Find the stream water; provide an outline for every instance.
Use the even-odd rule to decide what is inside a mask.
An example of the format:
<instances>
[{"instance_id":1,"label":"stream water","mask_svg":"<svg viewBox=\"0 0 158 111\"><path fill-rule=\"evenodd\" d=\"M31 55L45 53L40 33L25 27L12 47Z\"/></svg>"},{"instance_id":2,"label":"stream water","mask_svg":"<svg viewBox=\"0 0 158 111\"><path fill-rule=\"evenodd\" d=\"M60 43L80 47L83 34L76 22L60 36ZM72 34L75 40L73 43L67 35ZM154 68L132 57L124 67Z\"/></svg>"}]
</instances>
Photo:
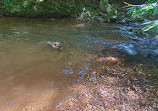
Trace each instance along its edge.
<instances>
[{"instance_id":1,"label":"stream water","mask_svg":"<svg viewBox=\"0 0 158 111\"><path fill-rule=\"evenodd\" d=\"M45 103L47 106L47 101L51 99L53 103L51 104L56 104L68 93L67 89L77 82L82 80L84 75L82 72L88 68L88 59L87 59L90 55L94 54L99 50L101 50L105 47L115 47L123 50L132 55L138 54L137 53L136 47L139 47L133 39L136 39L144 43L148 44L150 40L137 37L137 36L129 34L129 35L118 25L114 24L91 22L84 23L84 26L78 27L77 24L82 24L81 22L75 19L46 19L42 18L40 19L18 18L0 18L0 111L17 111L22 108L31 103L36 103L39 107ZM153 68L153 69L148 70L152 76L156 78L158 73L157 58L156 57L145 60L149 63L141 61L140 62L144 63ZM56 41L60 42L63 46L63 51L59 51L51 48L48 44L43 44L43 41ZM157 46L149 46L153 48L157 50ZM138 57L138 61L141 58L144 60L144 58Z\"/></svg>"}]
</instances>

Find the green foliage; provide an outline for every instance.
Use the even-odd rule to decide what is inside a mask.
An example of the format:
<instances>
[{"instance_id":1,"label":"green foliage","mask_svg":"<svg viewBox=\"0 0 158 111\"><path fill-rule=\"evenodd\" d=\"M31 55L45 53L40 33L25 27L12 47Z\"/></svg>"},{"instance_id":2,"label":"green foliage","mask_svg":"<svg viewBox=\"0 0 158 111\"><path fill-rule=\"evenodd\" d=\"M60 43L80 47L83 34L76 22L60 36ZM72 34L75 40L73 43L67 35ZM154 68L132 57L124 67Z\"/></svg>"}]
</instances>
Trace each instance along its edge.
<instances>
[{"instance_id":1,"label":"green foliage","mask_svg":"<svg viewBox=\"0 0 158 111\"><path fill-rule=\"evenodd\" d=\"M108 19L108 20L116 18L117 11L114 9L112 5L108 3L108 0L2 0L1 3L2 5L1 9L3 13L4 14L10 16L16 16L35 17L60 17L69 16L78 17L82 19L91 19L99 15L104 16L104 18Z\"/></svg>"},{"instance_id":2,"label":"green foliage","mask_svg":"<svg viewBox=\"0 0 158 111\"><path fill-rule=\"evenodd\" d=\"M100 8L102 9L103 13L106 13L106 16L108 20L113 19L114 19L118 16L116 16L117 12L117 10L113 8L113 6L107 2L109 1L107 0L100 0Z\"/></svg>"},{"instance_id":3,"label":"green foliage","mask_svg":"<svg viewBox=\"0 0 158 111\"><path fill-rule=\"evenodd\" d=\"M127 14L132 14L132 17L135 19L143 19L143 18L148 16L149 15L154 15L152 16L158 15L158 1L156 0L148 0L145 4L141 5L136 5L127 9L128 10Z\"/></svg>"},{"instance_id":4,"label":"green foliage","mask_svg":"<svg viewBox=\"0 0 158 111\"><path fill-rule=\"evenodd\" d=\"M1 8L4 13L8 13L10 15L27 16L35 17L37 16L41 16L39 15L47 17L51 15L56 16L67 16L71 15L71 11L72 12L74 8L74 4L72 4L70 3L74 0L71 0L68 2L64 0L33 0L3 0L1 4L2 4L2 6Z\"/></svg>"},{"instance_id":5,"label":"green foliage","mask_svg":"<svg viewBox=\"0 0 158 111\"><path fill-rule=\"evenodd\" d=\"M128 10L127 14L131 14L133 19L141 19L148 18L152 16L153 18L157 16L158 14L158 1L156 0L148 0L148 1L144 3L146 4L138 5L131 5L133 6L127 9ZM158 27L158 23L156 19L155 21L152 21L145 23L146 25L143 29L143 31L147 31L155 27Z\"/></svg>"},{"instance_id":6,"label":"green foliage","mask_svg":"<svg viewBox=\"0 0 158 111\"><path fill-rule=\"evenodd\" d=\"M78 18L82 20L87 20L94 19L94 17L98 14L100 10L98 8L99 4L98 6L99 3L97 2L93 3L93 1L91 5L87 4L88 5L84 4L81 4L80 7L80 11L77 11L79 16Z\"/></svg>"},{"instance_id":7,"label":"green foliage","mask_svg":"<svg viewBox=\"0 0 158 111\"><path fill-rule=\"evenodd\" d=\"M158 32L158 20L153 20L155 21L152 21L144 23L146 26L142 28L143 31L147 31L155 27Z\"/></svg>"}]
</instances>

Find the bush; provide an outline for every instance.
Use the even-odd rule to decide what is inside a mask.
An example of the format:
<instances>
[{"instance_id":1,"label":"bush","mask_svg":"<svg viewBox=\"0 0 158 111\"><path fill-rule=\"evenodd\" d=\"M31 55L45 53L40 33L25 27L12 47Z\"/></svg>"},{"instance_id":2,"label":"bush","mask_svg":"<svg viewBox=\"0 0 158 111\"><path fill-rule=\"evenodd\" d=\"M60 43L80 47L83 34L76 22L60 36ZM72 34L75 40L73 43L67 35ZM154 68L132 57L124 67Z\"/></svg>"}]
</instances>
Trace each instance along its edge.
<instances>
[{"instance_id":1,"label":"bush","mask_svg":"<svg viewBox=\"0 0 158 111\"><path fill-rule=\"evenodd\" d=\"M32 17L40 16L49 17L53 16L55 17L70 16L72 11L73 11L74 7L74 4L71 4L71 2L72 0L69 1L69 3L62 0L63 1L51 0L3 0L1 9L2 9L3 13L7 13L9 15L25 16Z\"/></svg>"},{"instance_id":2,"label":"bush","mask_svg":"<svg viewBox=\"0 0 158 111\"><path fill-rule=\"evenodd\" d=\"M129 4L127 5L132 6L126 10L128 10L128 11L127 13L132 15L131 17L134 19L142 19L152 17L156 19L157 19L156 16L158 16L158 1L156 0L148 0L148 1L141 5L136 5ZM157 31L158 27L158 20L153 20L145 23L143 23L147 25L143 28L143 31L147 31L155 27Z\"/></svg>"}]
</instances>

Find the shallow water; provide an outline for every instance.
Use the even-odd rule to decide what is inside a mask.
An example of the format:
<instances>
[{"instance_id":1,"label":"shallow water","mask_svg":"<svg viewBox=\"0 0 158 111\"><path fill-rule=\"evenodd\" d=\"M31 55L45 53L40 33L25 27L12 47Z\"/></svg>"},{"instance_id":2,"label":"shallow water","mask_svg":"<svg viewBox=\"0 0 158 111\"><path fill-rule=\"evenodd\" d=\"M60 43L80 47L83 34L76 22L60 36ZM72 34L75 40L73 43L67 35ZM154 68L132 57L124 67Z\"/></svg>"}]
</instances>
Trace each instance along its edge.
<instances>
[{"instance_id":1,"label":"shallow water","mask_svg":"<svg viewBox=\"0 0 158 111\"><path fill-rule=\"evenodd\" d=\"M93 54L102 49L106 46L111 46L126 50L128 52L134 54L133 46L128 45L134 43L132 37L126 36L120 32L120 27L114 24L100 24L96 22L83 23L86 25L83 27L76 27L75 24L80 24L82 23L74 19L41 19L17 18L0 18L0 70L0 110L5 111L9 111L12 109L16 111L20 110L29 104L29 105L35 102L39 105L39 109L42 108L40 100L47 101L47 99L54 98L52 99L53 105L62 99L67 92L67 89L74 84L82 80L85 73L88 67L88 57ZM43 43L43 41L59 41L63 46L63 51L58 51ZM45 100L42 100L43 97Z\"/></svg>"}]
</instances>

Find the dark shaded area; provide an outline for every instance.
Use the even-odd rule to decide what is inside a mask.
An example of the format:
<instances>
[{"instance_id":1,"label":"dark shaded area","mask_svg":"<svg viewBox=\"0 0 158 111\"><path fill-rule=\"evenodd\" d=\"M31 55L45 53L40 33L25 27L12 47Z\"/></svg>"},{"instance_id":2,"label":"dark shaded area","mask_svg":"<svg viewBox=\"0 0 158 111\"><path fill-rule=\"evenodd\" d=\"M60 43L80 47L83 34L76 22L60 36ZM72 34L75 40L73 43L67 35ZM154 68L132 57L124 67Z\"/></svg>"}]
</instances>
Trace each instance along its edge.
<instances>
[{"instance_id":1,"label":"dark shaded area","mask_svg":"<svg viewBox=\"0 0 158 111\"><path fill-rule=\"evenodd\" d=\"M70 1L62 0L23 0L25 1L17 0L13 0L15 1L9 0L2 0L0 4L1 4L2 15L1 13L0 15L9 16L28 17L76 17L85 10L84 8L88 9L89 10L93 12L91 13L96 13L97 11L98 15L101 11L100 6L100 0L68 0ZM146 0L109 0L109 3L113 5L120 5L120 6L124 5L124 1L128 2L132 4L143 4Z\"/></svg>"},{"instance_id":2,"label":"dark shaded area","mask_svg":"<svg viewBox=\"0 0 158 111\"><path fill-rule=\"evenodd\" d=\"M122 2L127 2L133 4L142 4L146 2L147 1L149 0L109 0L110 3L114 4L118 3L116 4L123 4L121 5L125 4Z\"/></svg>"}]
</instances>

